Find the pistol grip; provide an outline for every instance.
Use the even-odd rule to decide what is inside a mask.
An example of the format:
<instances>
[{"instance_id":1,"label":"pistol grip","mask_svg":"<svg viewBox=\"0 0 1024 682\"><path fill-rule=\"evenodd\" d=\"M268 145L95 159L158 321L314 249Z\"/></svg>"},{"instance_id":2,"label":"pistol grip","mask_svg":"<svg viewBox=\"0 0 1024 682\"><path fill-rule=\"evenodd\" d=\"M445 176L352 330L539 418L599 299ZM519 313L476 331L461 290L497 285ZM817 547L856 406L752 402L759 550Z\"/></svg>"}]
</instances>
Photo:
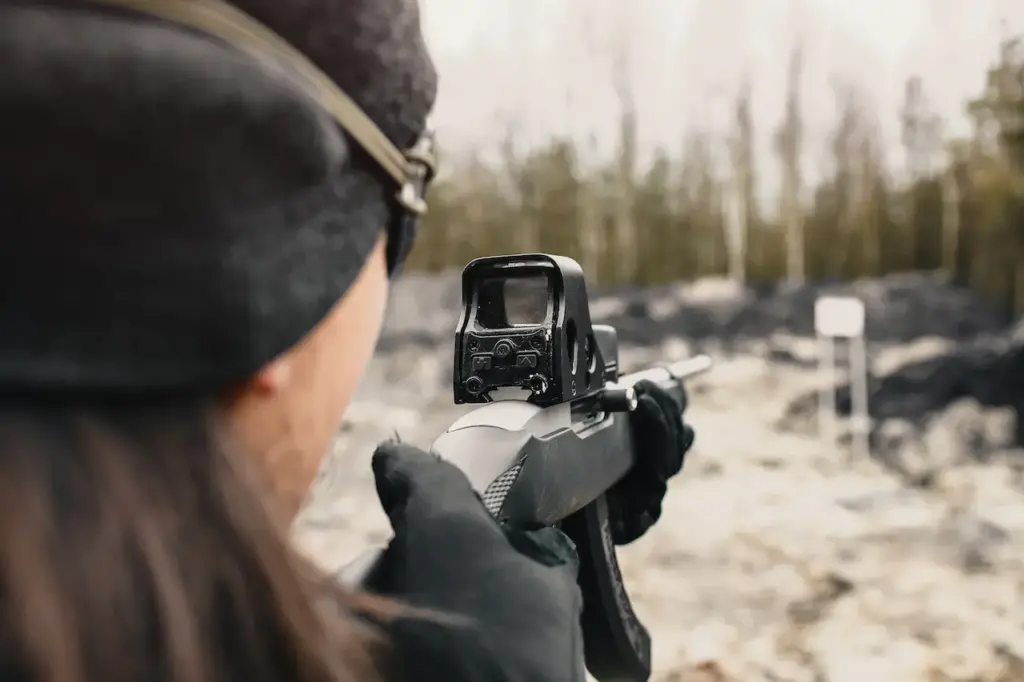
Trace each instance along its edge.
<instances>
[{"instance_id":1,"label":"pistol grip","mask_svg":"<svg viewBox=\"0 0 1024 682\"><path fill-rule=\"evenodd\" d=\"M648 631L635 615L620 572L608 519L607 499L602 495L593 502L563 521L560 527L576 544L580 562L579 583L583 599L582 623L586 666L593 677L600 682L647 682L651 673L651 640Z\"/></svg>"}]
</instances>

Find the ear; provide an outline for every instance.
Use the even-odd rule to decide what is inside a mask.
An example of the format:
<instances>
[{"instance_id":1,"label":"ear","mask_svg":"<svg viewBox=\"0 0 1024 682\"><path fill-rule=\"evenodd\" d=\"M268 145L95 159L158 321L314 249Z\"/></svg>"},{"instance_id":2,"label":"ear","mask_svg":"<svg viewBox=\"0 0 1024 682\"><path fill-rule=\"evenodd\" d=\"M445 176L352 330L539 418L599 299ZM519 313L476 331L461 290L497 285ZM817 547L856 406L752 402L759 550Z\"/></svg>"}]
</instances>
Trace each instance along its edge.
<instances>
[{"instance_id":1,"label":"ear","mask_svg":"<svg viewBox=\"0 0 1024 682\"><path fill-rule=\"evenodd\" d=\"M249 385L251 389L261 394L271 394L280 392L291 383L294 372L294 360L289 353L285 353L272 361L256 372L250 380Z\"/></svg>"}]
</instances>

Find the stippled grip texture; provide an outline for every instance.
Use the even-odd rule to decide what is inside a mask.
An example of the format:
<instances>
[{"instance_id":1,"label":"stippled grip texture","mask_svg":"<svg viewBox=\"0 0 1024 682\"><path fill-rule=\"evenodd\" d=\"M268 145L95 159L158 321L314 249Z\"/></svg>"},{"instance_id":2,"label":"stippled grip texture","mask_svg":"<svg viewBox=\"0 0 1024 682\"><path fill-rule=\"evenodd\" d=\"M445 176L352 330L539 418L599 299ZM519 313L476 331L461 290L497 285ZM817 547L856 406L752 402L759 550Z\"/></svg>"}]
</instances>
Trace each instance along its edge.
<instances>
[{"instance_id":1,"label":"stippled grip texture","mask_svg":"<svg viewBox=\"0 0 1024 682\"><path fill-rule=\"evenodd\" d=\"M482 496L482 499L486 509L494 516L498 515L512 487L519 475L522 469L522 463L515 465L507 470L491 483L485 490Z\"/></svg>"}]
</instances>

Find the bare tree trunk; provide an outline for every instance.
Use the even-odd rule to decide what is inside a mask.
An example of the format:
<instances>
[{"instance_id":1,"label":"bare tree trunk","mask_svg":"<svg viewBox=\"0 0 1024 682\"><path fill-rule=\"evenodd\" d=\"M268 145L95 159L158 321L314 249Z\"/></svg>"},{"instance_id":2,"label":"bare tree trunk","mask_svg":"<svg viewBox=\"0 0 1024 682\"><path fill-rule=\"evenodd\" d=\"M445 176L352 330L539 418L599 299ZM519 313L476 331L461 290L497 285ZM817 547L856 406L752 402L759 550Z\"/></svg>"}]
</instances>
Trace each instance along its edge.
<instances>
[{"instance_id":1,"label":"bare tree trunk","mask_svg":"<svg viewBox=\"0 0 1024 682\"><path fill-rule=\"evenodd\" d=\"M782 125L776 134L775 145L782 164L781 218L785 228L786 260L786 279L792 285L803 284L806 275L804 235L804 217L801 199L802 187L802 175L801 171L803 124L801 112L801 92L800 81L803 63L803 45L797 44L793 49L790 56L787 90L786 112Z\"/></svg>"},{"instance_id":2,"label":"bare tree trunk","mask_svg":"<svg viewBox=\"0 0 1024 682\"><path fill-rule=\"evenodd\" d=\"M745 285L745 245L743 235L743 227L745 219L744 206L740 197L739 182L735 180L730 184L730 190L724 198L725 216L724 224L728 263L728 275L729 279L741 285Z\"/></svg>"},{"instance_id":3,"label":"bare tree trunk","mask_svg":"<svg viewBox=\"0 0 1024 682\"><path fill-rule=\"evenodd\" d=\"M960 189L957 176L957 160L953 158L947 171L943 173L941 186L942 200L942 261L944 270L951 278L956 276L959 259L960 235Z\"/></svg>"},{"instance_id":4,"label":"bare tree trunk","mask_svg":"<svg viewBox=\"0 0 1024 682\"><path fill-rule=\"evenodd\" d=\"M803 209L797 193L790 189L786 204L785 224L786 228L786 279L792 285L799 285L804 283L806 275L804 236L804 220Z\"/></svg>"},{"instance_id":5,"label":"bare tree trunk","mask_svg":"<svg viewBox=\"0 0 1024 682\"><path fill-rule=\"evenodd\" d=\"M838 208L835 231L829 236L828 263L826 271L830 276L842 276L847 263L849 243L856 225L860 167L858 143L861 132L861 112L856 89L848 83L837 80L833 84L839 106L839 119L831 141L835 189Z\"/></svg>"},{"instance_id":6,"label":"bare tree trunk","mask_svg":"<svg viewBox=\"0 0 1024 682\"><path fill-rule=\"evenodd\" d=\"M902 140L906 156L905 160L908 177L909 187L906 198L905 217L909 251L912 261L910 267L919 267L922 248L922 243L918 221L917 189L919 184L931 175L934 169L935 155L941 141L941 121L931 110L921 79L913 76L905 84L903 105L900 112Z\"/></svg>"},{"instance_id":7,"label":"bare tree trunk","mask_svg":"<svg viewBox=\"0 0 1024 682\"><path fill-rule=\"evenodd\" d=\"M881 233L877 211L878 196L876 182L876 172L880 162L880 153L877 146L877 139L869 136L865 131L865 136L861 141L860 195L862 203L861 212L865 227L864 248L863 255L864 259L863 270L868 275L881 275L882 263Z\"/></svg>"},{"instance_id":8,"label":"bare tree trunk","mask_svg":"<svg viewBox=\"0 0 1024 682\"><path fill-rule=\"evenodd\" d=\"M631 281L638 273L637 231L633 220L635 197L635 180L638 146L637 118L634 93L632 88L628 47L628 36L618 35L619 42L614 65L614 85L620 108L619 133L619 161L616 187L614 220L616 275L619 281Z\"/></svg>"},{"instance_id":9,"label":"bare tree trunk","mask_svg":"<svg viewBox=\"0 0 1024 682\"><path fill-rule=\"evenodd\" d=\"M486 243L490 236L489 231L478 228L488 223L486 200L486 189L476 182L459 188L461 199L466 205L466 219L450 226L450 237L446 245L450 252L440 258L451 267L454 258L454 263L465 263L476 253L494 253L494 245ZM476 171L473 176L482 177L484 170L483 163L474 155L470 162L469 169Z\"/></svg>"},{"instance_id":10,"label":"bare tree trunk","mask_svg":"<svg viewBox=\"0 0 1024 682\"><path fill-rule=\"evenodd\" d=\"M585 151L578 166L577 191L577 235L579 248L580 264L587 276L587 281L594 285L602 281L602 235L603 229L602 210L595 193L593 173L590 163L598 161L598 148L596 136L592 131L581 146ZM566 13L563 28L566 36L576 36L579 40L578 48L584 62L591 63L597 60L604 51L604 41L596 22L596 11L591 7L581 4L570 6ZM574 80L567 93L567 105L572 115L579 115L571 103L579 87ZM569 119L568 129L573 130L576 123L574 119ZM585 124L589 128L594 123L588 119Z\"/></svg>"},{"instance_id":11,"label":"bare tree trunk","mask_svg":"<svg viewBox=\"0 0 1024 682\"><path fill-rule=\"evenodd\" d=\"M582 172L577 185L578 191L578 207L577 214L579 222L578 231L580 242L581 266L586 274L589 282L593 285L600 283L601 245L601 239L602 223L589 178ZM591 150L595 152L596 142L592 135L589 144Z\"/></svg>"},{"instance_id":12,"label":"bare tree trunk","mask_svg":"<svg viewBox=\"0 0 1024 682\"><path fill-rule=\"evenodd\" d=\"M473 243L477 233L483 232L472 228L486 224L487 217L485 208L483 204L483 192L474 192L469 200L467 210L467 219L463 225L457 227L458 232L455 236L455 252L463 254L459 260L467 262L465 256L474 251L479 246ZM493 250L485 247L481 252L488 253Z\"/></svg>"},{"instance_id":13,"label":"bare tree trunk","mask_svg":"<svg viewBox=\"0 0 1024 682\"><path fill-rule=\"evenodd\" d=\"M514 238L515 250L520 253L528 253L536 250L539 239L539 228L534 217L534 206L536 198L535 173L527 169L516 148L516 143L521 129L516 121L508 120L501 146L501 152L503 164L514 180L516 199L519 203L521 219Z\"/></svg>"},{"instance_id":14,"label":"bare tree trunk","mask_svg":"<svg viewBox=\"0 0 1024 682\"><path fill-rule=\"evenodd\" d=\"M698 277L714 273L716 268L715 253L715 235L711 230L711 217L715 213L714 200L716 189L713 178L710 174L711 161L708 146L708 136L704 131L692 130L685 139L679 194L684 198L685 207L683 211L690 221L689 238L683 241L683 247L692 255L694 275Z\"/></svg>"},{"instance_id":15,"label":"bare tree trunk","mask_svg":"<svg viewBox=\"0 0 1024 682\"><path fill-rule=\"evenodd\" d=\"M728 274L730 279L742 285L746 283L747 261L750 228L753 151L752 126L750 106L751 92L749 81L745 81L738 94L735 103L735 133L729 144L732 167L732 182L728 200L732 210L728 212L729 219L726 223L726 242L728 246Z\"/></svg>"},{"instance_id":16,"label":"bare tree trunk","mask_svg":"<svg viewBox=\"0 0 1024 682\"><path fill-rule=\"evenodd\" d=\"M718 228L714 223L717 216L721 214L720 194L712 178L704 178L701 184L701 191L698 200L699 209L698 214L700 221L699 229L700 239L699 255L700 267L698 271L701 275L718 274L719 260L717 242L715 238Z\"/></svg>"}]
</instances>

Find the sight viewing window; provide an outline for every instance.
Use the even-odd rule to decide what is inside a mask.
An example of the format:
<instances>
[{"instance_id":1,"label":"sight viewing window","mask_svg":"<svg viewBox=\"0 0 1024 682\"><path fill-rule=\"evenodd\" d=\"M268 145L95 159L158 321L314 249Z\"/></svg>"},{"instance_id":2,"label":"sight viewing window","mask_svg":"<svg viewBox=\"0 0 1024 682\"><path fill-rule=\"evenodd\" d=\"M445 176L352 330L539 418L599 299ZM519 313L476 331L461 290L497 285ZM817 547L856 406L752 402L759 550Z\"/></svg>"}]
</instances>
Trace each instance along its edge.
<instances>
[{"instance_id":1,"label":"sight viewing window","mask_svg":"<svg viewBox=\"0 0 1024 682\"><path fill-rule=\"evenodd\" d=\"M481 327L488 329L502 329L542 325L549 316L549 281L545 274L524 276L500 277L490 278L482 282L479 287L478 321Z\"/></svg>"},{"instance_id":2,"label":"sight viewing window","mask_svg":"<svg viewBox=\"0 0 1024 682\"><path fill-rule=\"evenodd\" d=\"M506 320L513 326L536 326L542 324L546 318L548 305L548 278L542 275L537 276L507 279L504 284L504 296Z\"/></svg>"}]
</instances>

